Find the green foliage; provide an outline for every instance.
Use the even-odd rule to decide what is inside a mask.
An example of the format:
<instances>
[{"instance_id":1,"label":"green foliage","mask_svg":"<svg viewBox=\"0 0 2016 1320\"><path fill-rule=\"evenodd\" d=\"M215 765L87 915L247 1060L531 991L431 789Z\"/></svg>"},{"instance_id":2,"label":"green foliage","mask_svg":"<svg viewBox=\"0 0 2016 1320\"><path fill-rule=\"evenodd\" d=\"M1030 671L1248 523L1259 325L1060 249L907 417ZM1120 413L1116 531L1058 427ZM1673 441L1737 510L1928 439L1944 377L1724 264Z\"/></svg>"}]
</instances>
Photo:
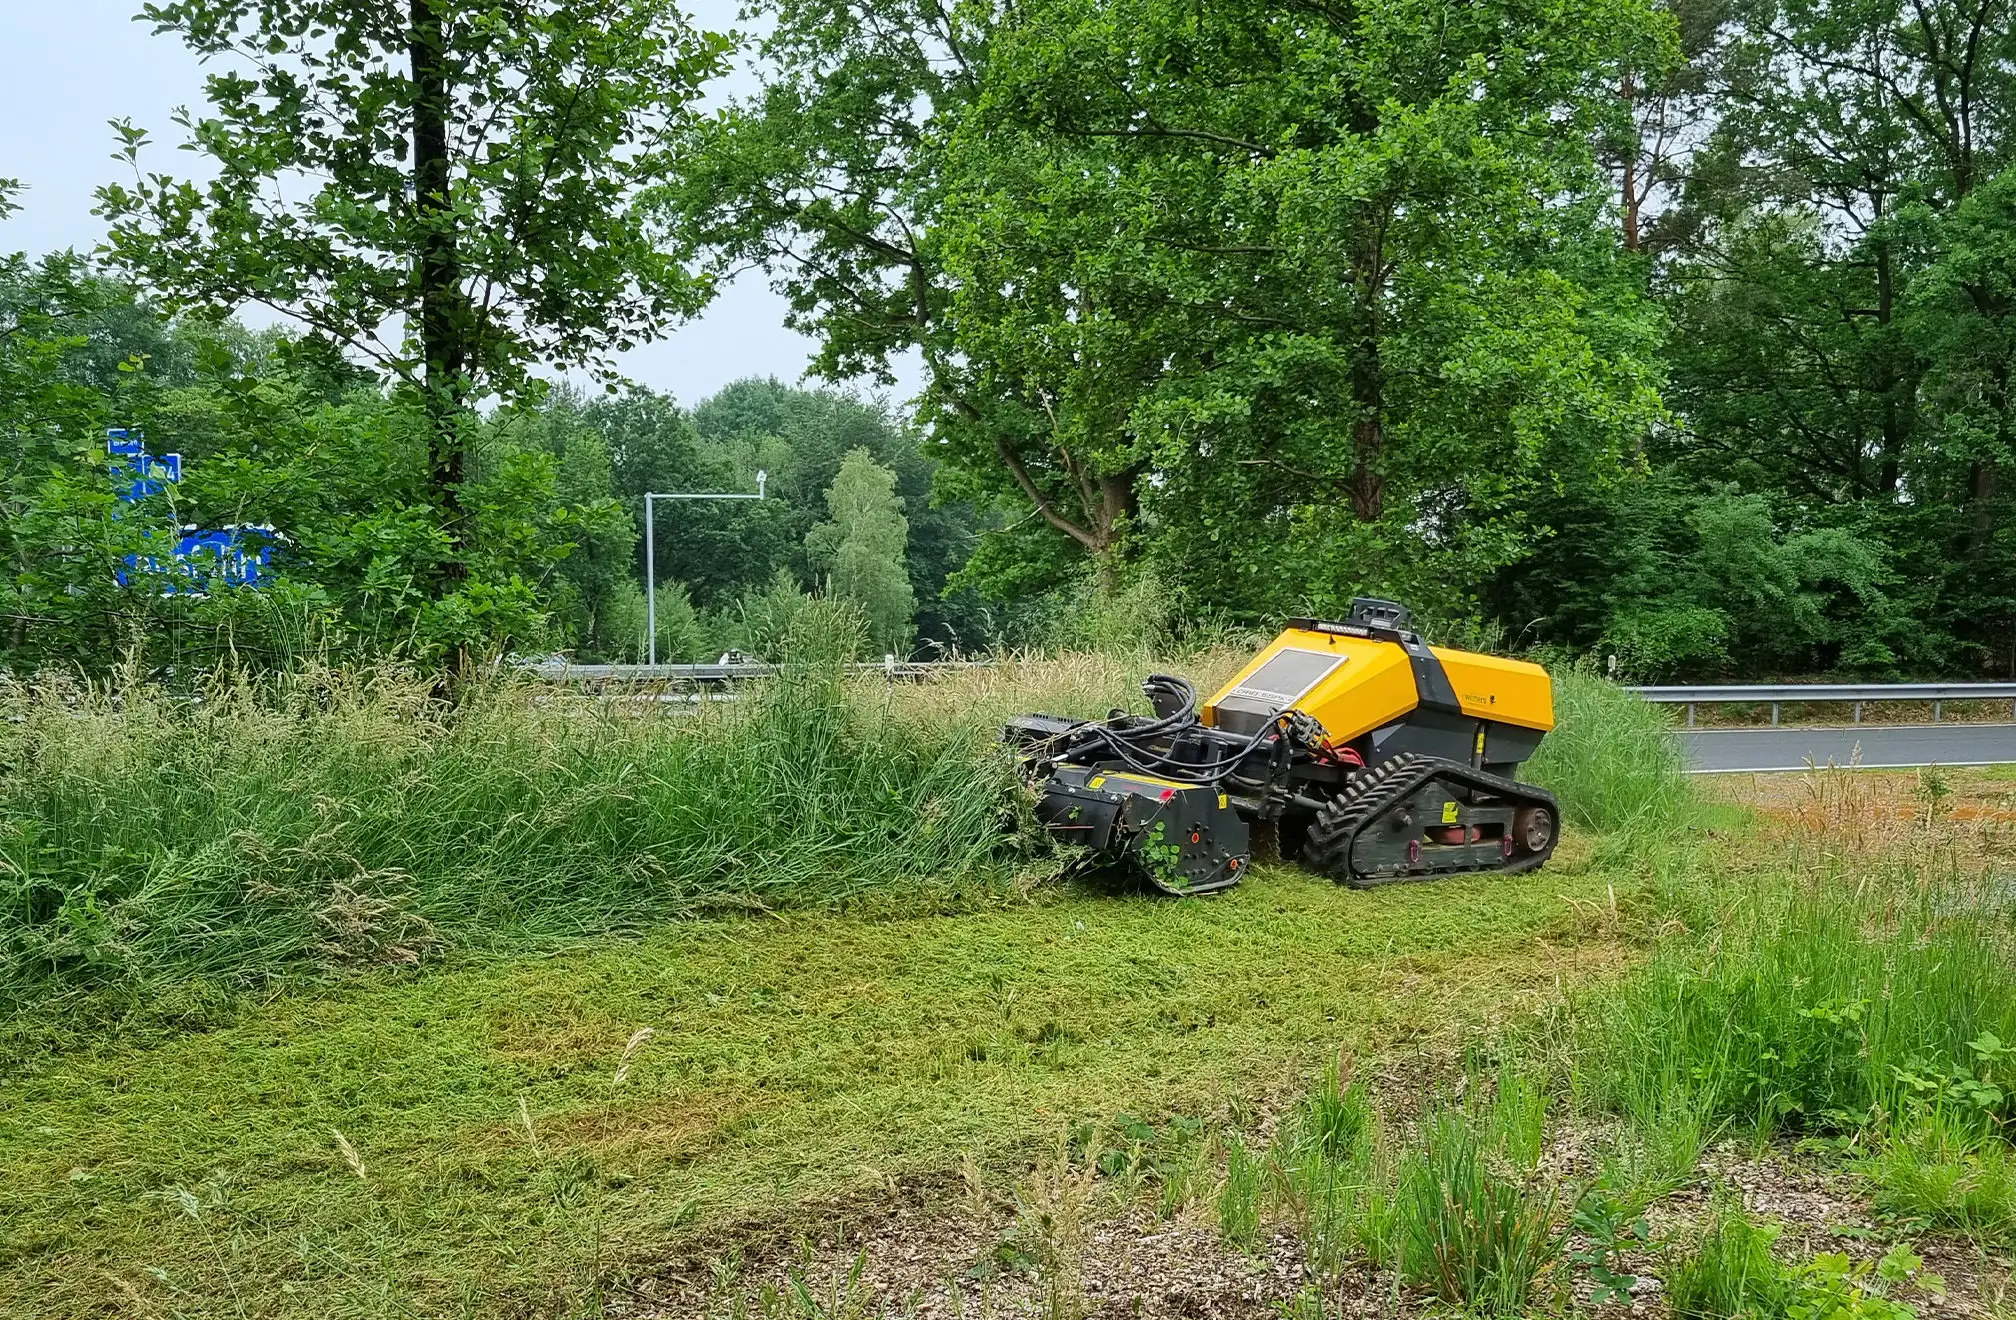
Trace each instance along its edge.
<instances>
[{"instance_id":1,"label":"green foliage","mask_svg":"<svg viewBox=\"0 0 2016 1320\"><path fill-rule=\"evenodd\" d=\"M825 372L887 374L897 353L919 350L930 381L924 407L953 495L1022 512L1073 555L1091 559L1111 592L1129 552L1147 553L1200 600L1244 618L1339 605L1364 583L1442 585L1515 557L1526 533L1517 504L1547 480L1606 480L1626 444L1658 415L1650 353L1656 322L1617 274L1600 234L1587 132L1606 115L1617 62L1655 56L1664 32L1651 11L1632 4L1539 11L1484 7L1454 25L1402 5L1346 17L1242 7L1064 1L1005 11L779 3L762 51L773 73L760 93L698 131L666 209L723 267L770 259L801 327L820 336ZM987 559L1011 574L988 584L1004 598L1029 590L1021 550Z\"/></svg>"},{"instance_id":2,"label":"green foliage","mask_svg":"<svg viewBox=\"0 0 2016 1320\"><path fill-rule=\"evenodd\" d=\"M799 615L812 605L812 598L803 591L788 570L780 568L765 589L747 595L738 603L736 635L742 645L759 657L767 658L779 655Z\"/></svg>"},{"instance_id":3,"label":"green foliage","mask_svg":"<svg viewBox=\"0 0 2016 1320\"><path fill-rule=\"evenodd\" d=\"M1768 504L1770 521L1785 542L1831 533L1853 542L1828 549L1839 575L1821 583L1848 629L1809 660L1828 667L1963 670L1962 653L2004 670L2016 630L2016 598L2009 575L2010 352L2006 204L2013 140L2005 127L1976 130L1973 111L1944 117L1932 107L2004 105L2016 92L2016 41L2002 0L1913 7L1777 5L1731 10L1695 43L1693 76L1700 133L1671 177L1684 180L1658 230L1662 249L1653 288L1673 318L1669 403L1688 423L1655 438L1650 457L1698 488L1734 487ZM1884 603L1873 604L1859 560L1881 566ZM1844 607L1857 598L1872 609L1866 624ZM1736 642L1730 659L1755 664Z\"/></svg>"},{"instance_id":4,"label":"green foliage","mask_svg":"<svg viewBox=\"0 0 2016 1320\"><path fill-rule=\"evenodd\" d=\"M695 306L705 294L628 203L638 188L660 177L666 143L703 83L721 69L727 42L689 27L677 11L651 0L552 0L532 6L421 3L409 14L320 0L282 0L253 11L225 0L170 0L146 6L144 18L206 57L241 55L254 71L208 77L209 114L176 117L218 174L202 186L138 170L145 131L121 128L135 183L102 188L115 260L182 303L233 312L243 300L267 301L397 377L463 398L523 391L535 362L596 366ZM404 343L380 338L385 319L408 316Z\"/></svg>"},{"instance_id":5,"label":"green foliage","mask_svg":"<svg viewBox=\"0 0 2016 1320\"><path fill-rule=\"evenodd\" d=\"M856 449L848 452L825 496L830 520L816 525L807 535L807 551L822 570L829 595L858 604L867 622L870 645L882 651L900 654L907 652L915 601L903 558L909 530L901 498L895 494L895 474L877 464L868 449Z\"/></svg>"},{"instance_id":6,"label":"green foliage","mask_svg":"<svg viewBox=\"0 0 2016 1320\"><path fill-rule=\"evenodd\" d=\"M231 69L206 78L207 114L177 113L177 122L215 170L204 185L141 169L145 130L116 124L134 180L98 190L112 261L175 306L229 316L247 303L266 304L389 377L425 419L420 479L400 513L424 634L463 666L537 619L527 584L489 570L468 529L490 512L473 480L477 402L494 395L519 400L536 391L534 369L585 367L608 375L611 359L703 305L711 289L666 248L634 203L641 189L662 176L669 139L726 56L726 39L694 31L665 0L550 0L534 5L418 0L406 10L315 0L275 0L255 8L230 0L169 0L145 6L143 18Z\"/></svg>"},{"instance_id":7,"label":"green foliage","mask_svg":"<svg viewBox=\"0 0 2016 1320\"><path fill-rule=\"evenodd\" d=\"M1820 525L1788 530L1765 495L1733 493L1726 485L1691 491L1668 474L1637 474L1607 491L1572 491L1544 498L1538 509L1557 529L1530 560L1500 573L1486 596L1494 609L1526 622L1540 637L1614 658L1622 675L1659 681L1678 673L1713 674L1744 666L1769 672L1832 670L1882 675L1925 652L1914 636L1885 543L1835 513Z\"/></svg>"},{"instance_id":8,"label":"green foliage","mask_svg":"<svg viewBox=\"0 0 2016 1320\"><path fill-rule=\"evenodd\" d=\"M772 500L660 507L660 658L702 661L739 642L738 598L762 592L780 570L802 581L807 537L852 440L893 473L911 517L900 555L908 576L884 577L885 596L929 592L917 620L941 644L986 640L987 622L939 595L971 543L971 510L927 507L933 467L881 410L842 398L749 381L701 405L708 432L662 398L639 390L587 403L565 388L470 425L458 547L441 527L428 494L430 418L311 339L249 333L230 322L167 318L82 262L9 260L0 271L0 326L11 325L0 366L11 434L0 545L9 563L0 653L17 670L57 664L101 673L133 651L145 665L198 671L220 660L282 666L299 659L407 657L431 664L455 655L570 648L583 661L643 658L641 491L753 488L755 468L770 463ZM273 585L174 597L113 582L123 555L149 551L148 538L180 523L273 525L283 537ZM184 481L131 510L116 505L104 466L102 428L114 421L145 432L151 451L183 454ZM435 580L453 561L471 576L447 593Z\"/></svg>"},{"instance_id":9,"label":"green foliage","mask_svg":"<svg viewBox=\"0 0 2016 1320\"><path fill-rule=\"evenodd\" d=\"M655 607L657 636L656 657L664 664L709 662L716 658L720 650L713 645L714 635L693 604L685 584L675 581L658 586ZM635 609L633 637L642 638L648 626L650 610L641 588L626 582L623 610ZM650 651L634 641L629 649L630 658L639 659Z\"/></svg>"},{"instance_id":10,"label":"green foliage","mask_svg":"<svg viewBox=\"0 0 2016 1320\"><path fill-rule=\"evenodd\" d=\"M1599 1306L1611 1301L1627 1301L1638 1278L1621 1270L1620 1253L1629 1248L1642 1248L1651 1242L1651 1230L1642 1213L1634 1216L1626 1204L1600 1183L1584 1192L1575 1203L1572 1219L1572 1230L1587 1244L1569 1253L1570 1262L1587 1270L1592 1284L1591 1303Z\"/></svg>"},{"instance_id":11,"label":"green foliage","mask_svg":"<svg viewBox=\"0 0 2016 1320\"><path fill-rule=\"evenodd\" d=\"M1207 614L1245 624L1337 610L1367 587L1454 619L1481 611L1512 638L1616 657L1632 676L1954 670L1963 653L2002 665L2016 650L2016 586L2005 580L2010 433L2006 135L1943 121L1928 106L1991 102L2012 87L2007 37L1958 59L1964 34L2012 28L1937 4L1915 25L1882 8L1659 15L1629 3L1569 10L1471 9L1457 25L1403 6L1341 18L1130 0L1064 0L1005 11L775 2L763 52L773 72L760 92L696 131L665 204L675 226L725 268L766 260L831 375L884 375L903 351L920 352L945 491L1008 511L961 578L1002 602L1002 636L1049 639L1043 618L1083 580L1105 601L1153 580L1184 625ZM1625 165L1623 222L1606 208L1599 160Z\"/></svg>"}]
</instances>

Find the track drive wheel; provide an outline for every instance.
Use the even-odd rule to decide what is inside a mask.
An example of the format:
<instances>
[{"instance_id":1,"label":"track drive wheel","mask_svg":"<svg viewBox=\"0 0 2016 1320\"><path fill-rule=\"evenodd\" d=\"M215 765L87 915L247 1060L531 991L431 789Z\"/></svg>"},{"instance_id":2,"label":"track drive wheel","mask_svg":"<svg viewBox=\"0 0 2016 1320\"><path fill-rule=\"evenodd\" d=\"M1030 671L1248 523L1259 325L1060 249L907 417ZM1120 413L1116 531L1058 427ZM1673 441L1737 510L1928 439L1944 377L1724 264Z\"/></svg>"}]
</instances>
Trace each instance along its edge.
<instances>
[{"instance_id":1,"label":"track drive wheel","mask_svg":"<svg viewBox=\"0 0 2016 1320\"><path fill-rule=\"evenodd\" d=\"M1546 854L1551 852L1555 834L1555 813L1546 807L1526 805L1515 812L1511 834L1520 855Z\"/></svg>"},{"instance_id":2,"label":"track drive wheel","mask_svg":"<svg viewBox=\"0 0 2016 1320\"><path fill-rule=\"evenodd\" d=\"M1326 803L1310 824L1299 858L1305 867L1341 882L1350 880L1350 845L1363 822L1386 805L1382 788L1404 777L1419 763L1420 757L1404 752L1352 777L1343 792Z\"/></svg>"}]
</instances>

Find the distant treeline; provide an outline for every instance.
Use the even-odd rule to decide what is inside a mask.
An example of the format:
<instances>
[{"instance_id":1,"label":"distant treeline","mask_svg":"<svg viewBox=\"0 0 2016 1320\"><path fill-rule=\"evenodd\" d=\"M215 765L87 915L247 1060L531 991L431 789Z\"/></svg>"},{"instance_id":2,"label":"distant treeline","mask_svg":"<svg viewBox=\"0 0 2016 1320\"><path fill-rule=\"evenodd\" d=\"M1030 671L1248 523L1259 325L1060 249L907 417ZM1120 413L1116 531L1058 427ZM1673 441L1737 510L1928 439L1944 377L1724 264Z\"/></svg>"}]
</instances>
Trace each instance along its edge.
<instances>
[{"instance_id":1,"label":"distant treeline","mask_svg":"<svg viewBox=\"0 0 2016 1320\"><path fill-rule=\"evenodd\" d=\"M7 662L105 664L134 645L399 650L436 663L553 646L613 658L638 648L638 495L774 479L775 503L679 508L662 554L667 654L751 644L806 592L856 600L874 648L1097 639L1336 612L1366 590L1407 600L1423 618L1512 646L1597 655L1644 679L1786 674L2016 676L2016 15L2009 0L1844 6L1776 0L1600 0L1574 5L1045 0L946 7L935 0L762 0L756 91L699 112L735 52L660 0L461 0L370 10L326 0L179 0L154 14L163 31L267 73L213 77L192 140L217 173L202 186L160 176L142 128L118 126L129 179L99 192L111 233L98 264L16 258L0 274L0 424L6 431ZM755 381L691 408L636 391L590 401L537 386L557 368L592 373L706 305L722 275L765 270L830 382L888 382L921 365L924 391L903 413ZM145 519L111 515L92 445L114 423L192 458L173 515L271 520L291 538L287 581L253 600L166 601L108 583ZM222 317L256 302L293 316L300 338L245 334Z\"/></svg>"}]
</instances>

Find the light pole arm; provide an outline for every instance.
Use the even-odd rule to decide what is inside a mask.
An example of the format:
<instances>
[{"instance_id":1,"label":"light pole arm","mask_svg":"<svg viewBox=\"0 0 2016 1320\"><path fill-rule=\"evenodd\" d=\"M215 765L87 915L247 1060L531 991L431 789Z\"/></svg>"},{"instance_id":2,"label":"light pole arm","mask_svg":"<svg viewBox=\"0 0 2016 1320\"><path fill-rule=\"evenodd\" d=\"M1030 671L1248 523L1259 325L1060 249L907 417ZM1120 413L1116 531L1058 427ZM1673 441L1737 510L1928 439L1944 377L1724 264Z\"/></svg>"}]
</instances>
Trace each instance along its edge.
<instances>
[{"instance_id":1,"label":"light pole arm","mask_svg":"<svg viewBox=\"0 0 2016 1320\"><path fill-rule=\"evenodd\" d=\"M655 596L656 592L654 504L659 500L763 500L766 496L767 472L759 470L756 475L757 489L756 493L669 493L647 492L643 495L645 519L647 596L647 664L656 666Z\"/></svg>"}]
</instances>

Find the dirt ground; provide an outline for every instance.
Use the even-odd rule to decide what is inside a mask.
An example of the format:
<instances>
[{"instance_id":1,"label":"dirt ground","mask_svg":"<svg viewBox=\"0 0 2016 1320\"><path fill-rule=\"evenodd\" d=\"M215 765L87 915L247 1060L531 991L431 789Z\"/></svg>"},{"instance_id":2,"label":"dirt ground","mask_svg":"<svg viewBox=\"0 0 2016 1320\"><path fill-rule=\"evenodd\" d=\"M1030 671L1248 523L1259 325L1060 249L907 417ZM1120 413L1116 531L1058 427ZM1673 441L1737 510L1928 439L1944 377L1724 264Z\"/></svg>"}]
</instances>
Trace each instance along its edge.
<instances>
[{"instance_id":1,"label":"dirt ground","mask_svg":"<svg viewBox=\"0 0 2016 1320\"><path fill-rule=\"evenodd\" d=\"M1017 1246L1029 1239L1030 1214L1000 1200L976 1201L962 1188L926 1183L893 1188L882 1202L834 1206L820 1229L797 1238L755 1236L647 1276L609 1300L610 1313L650 1320L752 1316L903 1317L930 1320L1075 1316L1103 1320L1256 1320L1293 1314L1312 1286L1299 1241L1285 1228L1268 1232L1250 1253L1223 1243L1210 1204L1196 1204L1166 1219L1144 1204L1086 1206L1084 1220L1065 1231L1059 1260L1035 1260ZM1655 1241L1684 1239L1700 1230L1717 1187L1736 1194L1751 1217L1783 1226L1782 1245L1790 1257L1837 1251L1873 1263L1894 1242L1846 1177L1824 1173L1776 1154L1758 1156L1728 1146L1708 1153L1698 1180L1654 1204L1646 1214ZM1958 1238L1930 1236L1912 1240L1937 1288L1903 1287L1891 1295L1926 1317L1974 1318L2009 1314L2010 1263ZM1327 1297L1325 1315L1398 1320L1447 1310L1359 1261ZM1628 1300L1592 1306L1590 1281L1562 1268L1551 1283L1557 1311L1570 1291L1578 1313L1613 1317L1666 1315L1655 1251L1622 1255L1621 1269L1638 1277ZM1573 1162L1573 1153L1550 1152L1550 1160Z\"/></svg>"}]
</instances>

